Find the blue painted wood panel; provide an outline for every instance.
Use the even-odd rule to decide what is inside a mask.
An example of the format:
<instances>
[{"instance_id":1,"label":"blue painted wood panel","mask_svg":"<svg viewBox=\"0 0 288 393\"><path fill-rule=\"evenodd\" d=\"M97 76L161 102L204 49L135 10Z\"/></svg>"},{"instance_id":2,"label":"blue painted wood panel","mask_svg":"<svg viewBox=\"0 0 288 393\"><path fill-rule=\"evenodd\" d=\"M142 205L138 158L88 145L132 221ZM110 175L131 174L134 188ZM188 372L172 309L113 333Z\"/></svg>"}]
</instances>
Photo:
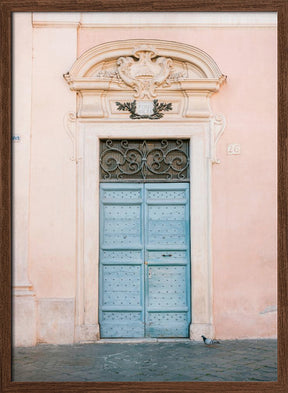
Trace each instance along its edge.
<instances>
[{"instance_id":1,"label":"blue painted wood panel","mask_svg":"<svg viewBox=\"0 0 288 393\"><path fill-rule=\"evenodd\" d=\"M190 320L190 272L189 241L189 184L163 183L159 184L105 183L100 186L100 311L99 317L101 337L188 337L188 332Z\"/></svg>"},{"instance_id":2,"label":"blue painted wood panel","mask_svg":"<svg viewBox=\"0 0 288 393\"><path fill-rule=\"evenodd\" d=\"M144 337L144 275L143 271L144 247L143 221L144 215L144 191L143 184L112 184L101 184L100 191L100 276L99 313L100 331L101 337Z\"/></svg>"},{"instance_id":3,"label":"blue painted wood panel","mask_svg":"<svg viewBox=\"0 0 288 393\"><path fill-rule=\"evenodd\" d=\"M189 225L189 184L179 184L175 183L163 184L146 184L145 191L145 258L148 263L145 267L145 335L149 337L189 337L190 312L190 268Z\"/></svg>"}]
</instances>

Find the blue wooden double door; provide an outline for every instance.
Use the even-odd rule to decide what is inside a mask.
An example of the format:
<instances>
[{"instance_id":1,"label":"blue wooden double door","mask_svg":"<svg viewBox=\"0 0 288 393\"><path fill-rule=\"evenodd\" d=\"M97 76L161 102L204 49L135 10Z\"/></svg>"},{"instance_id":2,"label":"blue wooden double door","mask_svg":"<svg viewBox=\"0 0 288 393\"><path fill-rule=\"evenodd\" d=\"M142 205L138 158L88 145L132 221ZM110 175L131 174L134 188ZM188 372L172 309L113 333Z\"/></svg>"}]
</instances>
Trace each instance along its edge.
<instances>
[{"instance_id":1,"label":"blue wooden double door","mask_svg":"<svg viewBox=\"0 0 288 393\"><path fill-rule=\"evenodd\" d=\"M190 258L189 235L189 183L102 183L100 187L100 269L99 318L101 338L148 337L188 337L190 320Z\"/></svg>"}]
</instances>

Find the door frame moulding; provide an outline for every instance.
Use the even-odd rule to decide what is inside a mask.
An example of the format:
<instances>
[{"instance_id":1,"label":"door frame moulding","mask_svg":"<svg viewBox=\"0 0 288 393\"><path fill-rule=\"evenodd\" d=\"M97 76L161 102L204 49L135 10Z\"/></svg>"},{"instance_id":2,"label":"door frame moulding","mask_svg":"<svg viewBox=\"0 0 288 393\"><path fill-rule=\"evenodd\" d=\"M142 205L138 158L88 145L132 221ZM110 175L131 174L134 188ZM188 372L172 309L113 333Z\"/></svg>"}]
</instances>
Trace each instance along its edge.
<instances>
[{"instance_id":1,"label":"door frame moulding","mask_svg":"<svg viewBox=\"0 0 288 393\"><path fill-rule=\"evenodd\" d=\"M73 143L73 158L77 165L77 268L75 330L75 342L93 342L100 339L98 315L99 255L99 139L190 139L190 231L191 263L191 314L190 339L199 340L202 334L210 336L214 335L211 245L211 173L212 163L218 163L216 156L216 145L222 135L225 125L224 115L213 114L210 105L210 96L217 91L225 79L213 59L203 51L185 44L155 40L129 40L113 42L97 46L84 53L74 64L65 77L72 91L77 91L77 115L70 115L66 117L67 132ZM131 119L128 112L121 112L117 110L116 102L139 100L150 101L156 97L160 101L171 100L173 109L158 120L138 119ZM150 76L149 85L145 84L141 77L148 62ZM126 61L131 67L125 68ZM146 66L142 60L146 57Z\"/></svg>"}]
</instances>

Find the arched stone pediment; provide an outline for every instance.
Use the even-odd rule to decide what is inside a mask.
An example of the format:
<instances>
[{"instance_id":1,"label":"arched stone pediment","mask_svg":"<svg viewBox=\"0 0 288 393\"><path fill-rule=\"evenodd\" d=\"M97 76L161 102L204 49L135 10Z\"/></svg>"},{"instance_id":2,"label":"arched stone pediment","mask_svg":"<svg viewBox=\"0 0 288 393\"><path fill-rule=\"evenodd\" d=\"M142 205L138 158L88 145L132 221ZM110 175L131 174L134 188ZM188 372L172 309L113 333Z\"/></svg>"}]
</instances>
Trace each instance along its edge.
<instances>
[{"instance_id":1,"label":"arched stone pediment","mask_svg":"<svg viewBox=\"0 0 288 393\"><path fill-rule=\"evenodd\" d=\"M218 79L223 76L219 68L215 62L207 53L200 49L193 46L181 43L170 41L147 39L148 40L124 40L114 41L98 45L86 51L78 58L68 73L74 77L84 77L93 76L93 71L96 66L103 63L116 61L120 56L131 56L137 52L137 48L145 46L150 48L155 51L155 55L172 58L172 59L181 63L186 63L198 69L202 74L202 78L213 79Z\"/></svg>"},{"instance_id":2,"label":"arched stone pediment","mask_svg":"<svg viewBox=\"0 0 288 393\"><path fill-rule=\"evenodd\" d=\"M119 117L123 119L123 114L117 106L117 102L121 101L142 100L147 101L157 99L171 103L171 110L164 117L178 119L188 117L211 117L209 102L210 95L218 90L222 82L226 79L213 59L205 52L195 47L182 43L158 40L142 40L127 40L110 42L93 47L81 55L73 65L68 73L64 75L71 89L79 92L80 100L78 111L78 117L107 117L112 118Z\"/></svg>"}]
</instances>

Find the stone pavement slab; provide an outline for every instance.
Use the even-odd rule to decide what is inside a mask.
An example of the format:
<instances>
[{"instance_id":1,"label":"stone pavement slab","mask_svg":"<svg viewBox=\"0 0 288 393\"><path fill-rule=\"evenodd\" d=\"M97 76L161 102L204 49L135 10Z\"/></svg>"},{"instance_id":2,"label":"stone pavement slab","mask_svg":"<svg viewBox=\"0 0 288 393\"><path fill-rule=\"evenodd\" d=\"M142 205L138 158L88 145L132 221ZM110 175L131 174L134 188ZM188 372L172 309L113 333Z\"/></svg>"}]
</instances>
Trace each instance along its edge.
<instances>
[{"instance_id":1,"label":"stone pavement slab","mask_svg":"<svg viewBox=\"0 0 288 393\"><path fill-rule=\"evenodd\" d=\"M41 344L35 347L23 348L15 348L13 352L13 381L116 381L219 381L277 381L277 340L270 340L244 340L222 341L221 344L209 347L200 342L185 340L138 342L101 341L93 344L57 345L47 345Z\"/></svg>"}]
</instances>

